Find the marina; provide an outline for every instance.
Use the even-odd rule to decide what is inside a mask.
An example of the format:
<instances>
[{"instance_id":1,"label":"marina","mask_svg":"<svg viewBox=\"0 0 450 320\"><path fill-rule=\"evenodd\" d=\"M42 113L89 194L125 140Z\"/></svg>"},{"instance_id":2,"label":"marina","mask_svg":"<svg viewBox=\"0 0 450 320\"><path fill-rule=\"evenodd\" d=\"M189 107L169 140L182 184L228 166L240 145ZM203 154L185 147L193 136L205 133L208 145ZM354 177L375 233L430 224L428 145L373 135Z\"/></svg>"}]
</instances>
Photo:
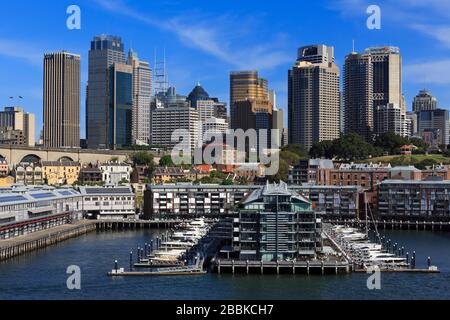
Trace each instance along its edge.
<instances>
[{"instance_id":1,"label":"marina","mask_svg":"<svg viewBox=\"0 0 450 320\"><path fill-rule=\"evenodd\" d=\"M398 243L391 243L391 240L387 240L378 233L377 229L374 230L374 240L371 240L369 229L364 232L360 229L341 225L326 225L325 230L326 234L346 258L347 262L351 263L355 272L367 272L371 270L377 270L383 272L403 272L426 273L440 273L439 269L431 264L431 257L427 257L427 264L428 268L416 269L416 254L414 250L410 258L409 252L405 252L405 248L398 245Z\"/></svg>"},{"instance_id":2,"label":"marina","mask_svg":"<svg viewBox=\"0 0 450 320\"><path fill-rule=\"evenodd\" d=\"M213 224L205 222L204 218L178 224L170 232L168 231L161 236L147 243L142 247L137 247L137 261L134 262L133 255L133 251L130 252L130 261L129 272L118 266L118 261L115 261L115 268L107 274L114 277L123 276L156 276L179 275L203 275L207 273L204 269L204 263L206 259L206 254L213 240L207 237L208 233L214 227ZM141 271L146 268L150 271Z\"/></svg>"}]
</instances>

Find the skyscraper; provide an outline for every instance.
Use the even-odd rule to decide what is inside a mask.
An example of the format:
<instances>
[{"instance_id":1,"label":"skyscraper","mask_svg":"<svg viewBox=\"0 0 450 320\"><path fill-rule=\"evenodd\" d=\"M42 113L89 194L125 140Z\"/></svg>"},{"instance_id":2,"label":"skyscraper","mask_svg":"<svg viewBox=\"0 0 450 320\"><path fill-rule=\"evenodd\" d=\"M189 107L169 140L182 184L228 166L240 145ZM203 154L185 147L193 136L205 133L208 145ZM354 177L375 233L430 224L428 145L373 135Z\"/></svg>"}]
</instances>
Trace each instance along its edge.
<instances>
[{"instance_id":1,"label":"skyscraper","mask_svg":"<svg viewBox=\"0 0 450 320\"><path fill-rule=\"evenodd\" d=\"M433 110L426 110L418 112L417 111L418 132L425 140L425 132L435 132L435 138L431 145L436 146L443 145L447 146L450 142L449 135L449 111L445 109L437 109Z\"/></svg>"},{"instance_id":2,"label":"skyscraper","mask_svg":"<svg viewBox=\"0 0 450 320\"><path fill-rule=\"evenodd\" d=\"M124 51L124 46L120 37L112 36L102 35L94 38L91 43L91 47L89 53L89 75L87 95L86 118L86 133L87 143L89 148L105 148L109 145L108 126L109 95L108 80L108 72L113 63L125 63L126 59Z\"/></svg>"},{"instance_id":3,"label":"skyscraper","mask_svg":"<svg viewBox=\"0 0 450 320\"><path fill-rule=\"evenodd\" d=\"M139 59L138 55L131 49L128 56L128 64L132 66L133 70L133 104L132 127L132 139L135 144L150 144L150 124L151 120L150 118L151 114L150 105L152 93L152 70L149 63Z\"/></svg>"},{"instance_id":4,"label":"skyscraper","mask_svg":"<svg viewBox=\"0 0 450 320\"><path fill-rule=\"evenodd\" d=\"M70 148L80 148L80 56L63 51L55 53L46 54L44 58L44 90L43 94L44 102L44 146L52 148L59 148L63 147Z\"/></svg>"},{"instance_id":5,"label":"skyscraper","mask_svg":"<svg viewBox=\"0 0 450 320\"><path fill-rule=\"evenodd\" d=\"M231 129L238 129L237 122L238 121L237 117L236 102L248 100L252 100L269 101L268 81L264 79L260 78L257 71L239 71L237 72L232 72L230 75L230 102L231 124Z\"/></svg>"},{"instance_id":6,"label":"skyscraper","mask_svg":"<svg viewBox=\"0 0 450 320\"><path fill-rule=\"evenodd\" d=\"M327 63L334 63L334 47L323 45L308 45L298 49L298 57L297 61L304 61L309 62L314 64Z\"/></svg>"},{"instance_id":7,"label":"skyscraper","mask_svg":"<svg viewBox=\"0 0 450 320\"><path fill-rule=\"evenodd\" d=\"M109 104L107 130L108 134L108 147L111 149L115 149L132 145L132 124L133 102L133 67L129 65L117 63L114 63L110 68L108 73L109 93Z\"/></svg>"},{"instance_id":8,"label":"skyscraper","mask_svg":"<svg viewBox=\"0 0 450 320\"><path fill-rule=\"evenodd\" d=\"M400 55L400 49L397 47L385 46L387 47L373 47L365 50L365 54L370 55L372 64L373 86L373 105L374 107L386 105L390 103L395 104L401 108L403 114L407 111L402 109L403 104L402 101L402 59Z\"/></svg>"},{"instance_id":9,"label":"skyscraper","mask_svg":"<svg viewBox=\"0 0 450 320\"><path fill-rule=\"evenodd\" d=\"M362 136L369 142L373 139L374 120L373 93L373 72L371 56L367 54L360 54L353 52L345 58L344 75L344 89L345 129L345 133L356 133Z\"/></svg>"},{"instance_id":10,"label":"skyscraper","mask_svg":"<svg viewBox=\"0 0 450 320\"><path fill-rule=\"evenodd\" d=\"M402 61L399 48L386 46L388 47L375 47L366 49L364 53L360 54L353 52L347 56L345 61L344 82L345 133L357 133L364 137L370 143L376 134L380 134L386 131L391 131L398 132L397 121L390 121L376 124L377 119L387 119L384 115L389 115L396 114L399 109L402 122L400 131L403 136L406 132L406 108L402 91ZM390 124L395 125L394 127L385 127ZM374 115L376 111L380 114L378 116Z\"/></svg>"},{"instance_id":11,"label":"skyscraper","mask_svg":"<svg viewBox=\"0 0 450 320\"><path fill-rule=\"evenodd\" d=\"M412 109L413 107L413 112L418 112L422 111L435 110L437 107L437 99L430 92L425 89L420 91L418 95L414 98Z\"/></svg>"},{"instance_id":12,"label":"skyscraper","mask_svg":"<svg viewBox=\"0 0 450 320\"><path fill-rule=\"evenodd\" d=\"M338 66L334 63L333 48L320 45L313 45L300 48L297 61L293 68L289 70L288 81L289 136L289 143L294 144L303 144L307 149L311 148L314 143L326 140L333 140L339 138L340 134L340 101L339 82L340 72Z\"/></svg>"}]
</instances>

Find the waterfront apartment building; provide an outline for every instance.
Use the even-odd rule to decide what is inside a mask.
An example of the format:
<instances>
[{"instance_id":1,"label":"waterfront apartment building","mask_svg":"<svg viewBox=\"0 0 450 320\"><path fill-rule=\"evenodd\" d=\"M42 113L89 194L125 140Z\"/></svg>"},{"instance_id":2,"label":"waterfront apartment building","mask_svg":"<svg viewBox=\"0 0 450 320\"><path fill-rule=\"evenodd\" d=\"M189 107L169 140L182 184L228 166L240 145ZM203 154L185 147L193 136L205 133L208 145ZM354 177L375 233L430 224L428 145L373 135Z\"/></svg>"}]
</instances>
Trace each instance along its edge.
<instances>
[{"instance_id":1,"label":"waterfront apartment building","mask_svg":"<svg viewBox=\"0 0 450 320\"><path fill-rule=\"evenodd\" d=\"M108 147L115 150L116 149L131 146L133 143L132 137L133 129L133 67L125 64L114 63L110 68L108 73L109 97L109 103L107 127L108 135Z\"/></svg>"},{"instance_id":2,"label":"waterfront apartment building","mask_svg":"<svg viewBox=\"0 0 450 320\"><path fill-rule=\"evenodd\" d=\"M83 212L88 217L100 220L106 219L111 220L136 219L136 212L135 195L131 187L118 186L96 187L82 186L78 188L81 196Z\"/></svg>"},{"instance_id":3,"label":"waterfront apartment building","mask_svg":"<svg viewBox=\"0 0 450 320\"><path fill-rule=\"evenodd\" d=\"M11 128L12 131L21 131L23 138L23 145L33 147L35 146L35 115L32 113L23 112L25 111L20 107L5 107L4 111L0 111L0 127L5 128Z\"/></svg>"},{"instance_id":4,"label":"waterfront apartment building","mask_svg":"<svg viewBox=\"0 0 450 320\"><path fill-rule=\"evenodd\" d=\"M109 112L110 105L109 96L109 80L108 75L110 68L114 63L118 63L122 64L126 63L126 59L124 51L124 45L121 38L114 36L102 35L95 37L91 43L89 54L89 68L86 104L86 137L88 147L92 149L103 148L109 147L110 138L108 134Z\"/></svg>"},{"instance_id":5,"label":"waterfront apartment building","mask_svg":"<svg viewBox=\"0 0 450 320\"><path fill-rule=\"evenodd\" d=\"M356 133L364 137L366 141L370 142L373 140L374 122L373 93L373 66L371 56L367 54L360 54L353 52L345 58L344 75L344 92L343 96L345 113L344 114L344 132L347 134L352 133Z\"/></svg>"},{"instance_id":6,"label":"waterfront apartment building","mask_svg":"<svg viewBox=\"0 0 450 320\"><path fill-rule=\"evenodd\" d=\"M223 215L229 215L238 204L251 192L253 187L245 186L196 185L190 184L168 184L164 185L148 185L145 194L145 200L144 215L146 219L152 219L156 218L165 219L189 217L200 217L204 216L211 217L219 217Z\"/></svg>"},{"instance_id":7,"label":"waterfront apartment building","mask_svg":"<svg viewBox=\"0 0 450 320\"><path fill-rule=\"evenodd\" d=\"M152 70L149 63L139 59L138 54L131 49L128 56L128 64L132 67L133 73L133 97L132 124L132 138L133 144L150 144L150 116L151 118L150 102L152 94Z\"/></svg>"},{"instance_id":8,"label":"waterfront apartment building","mask_svg":"<svg viewBox=\"0 0 450 320\"><path fill-rule=\"evenodd\" d=\"M43 131L44 139L44 146L50 148L80 148L80 58L81 56L63 51L55 53L46 54L44 58L44 89L43 93L44 105L43 119L44 123Z\"/></svg>"},{"instance_id":9,"label":"waterfront apartment building","mask_svg":"<svg viewBox=\"0 0 450 320\"><path fill-rule=\"evenodd\" d=\"M289 189L285 183L269 185L255 190L245 198L234 215L232 244L233 250L240 260L273 261L313 258L322 251L322 223L320 215L312 209L312 204L306 197Z\"/></svg>"},{"instance_id":10,"label":"waterfront apartment building","mask_svg":"<svg viewBox=\"0 0 450 320\"><path fill-rule=\"evenodd\" d=\"M434 110L437 109L437 99L428 90L424 89L419 92L417 96L415 96L413 101L412 108L413 112L428 111Z\"/></svg>"},{"instance_id":11,"label":"waterfront apartment building","mask_svg":"<svg viewBox=\"0 0 450 320\"><path fill-rule=\"evenodd\" d=\"M450 180L433 181L434 179L429 181L397 180L386 180L379 186L378 197L378 219L385 220L389 220L393 219L407 221L449 221L450 217Z\"/></svg>"},{"instance_id":12,"label":"waterfront apartment building","mask_svg":"<svg viewBox=\"0 0 450 320\"><path fill-rule=\"evenodd\" d=\"M82 213L82 201L79 193L72 189L56 189L48 187L26 187L22 188L10 188L0 193L0 240L26 235L35 232L66 224L81 217Z\"/></svg>"},{"instance_id":13,"label":"waterfront apartment building","mask_svg":"<svg viewBox=\"0 0 450 320\"><path fill-rule=\"evenodd\" d=\"M332 55L333 51L332 47L327 47L315 45L302 48L299 51L299 56L293 68L289 70L288 91L289 127L289 142L293 144L303 144L306 148L310 149L314 143L326 140L334 140L340 137L340 95L339 86L340 72L338 66L333 62L334 58ZM328 54L320 53L320 48L325 48L322 50Z\"/></svg>"},{"instance_id":14,"label":"waterfront apartment building","mask_svg":"<svg viewBox=\"0 0 450 320\"><path fill-rule=\"evenodd\" d=\"M230 186L212 185L198 185L183 183L177 184L153 185L148 185L144 195L145 200L144 215L146 219L157 218L164 219L205 216L213 218L232 215L235 209L244 198L254 191L260 188L260 186L254 185L245 185L241 186L237 185ZM290 185L289 189L308 196L313 203L314 209L319 212L324 213L326 218L342 219L346 218L351 219L358 217L362 201L360 200L363 189L357 186L318 186L308 184L304 185Z\"/></svg>"}]
</instances>

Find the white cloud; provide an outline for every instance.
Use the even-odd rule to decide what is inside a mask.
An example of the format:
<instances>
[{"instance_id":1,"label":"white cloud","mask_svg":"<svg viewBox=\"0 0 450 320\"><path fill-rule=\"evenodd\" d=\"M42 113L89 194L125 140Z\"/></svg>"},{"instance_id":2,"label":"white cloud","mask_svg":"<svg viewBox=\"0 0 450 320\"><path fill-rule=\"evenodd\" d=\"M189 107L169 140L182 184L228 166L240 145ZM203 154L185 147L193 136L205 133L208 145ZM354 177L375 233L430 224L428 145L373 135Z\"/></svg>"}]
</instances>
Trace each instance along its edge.
<instances>
[{"instance_id":1,"label":"white cloud","mask_svg":"<svg viewBox=\"0 0 450 320\"><path fill-rule=\"evenodd\" d=\"M4 39L0 39L0 55L12 58L24 60L33 65L38 66L42 65L43 58L42 55L42 51L33 47L30 47L29 44L23 43L16 41Z\"/></svg>"},{"instance_id":2,"label":"white cloud","mask_svg":"<svg viewBox=\"0 0 450 320\"><path fill-rule=\"evenodd\" d=\"M430 62L411 64L404 67L404 75L405 81L413 83L428 84L434 84L441 85L450 84L450 59L442 60Z\"/></svg>"},{"instance_id":3,"label":"white cloud","mask_svg":"<svg viewBox=\"0 0 450 320\"><path fill-rule=\"evenodd\" d=\"M450 48L450 26L436 26L430 25L414 24L410 27L425 34L437 40L442 44L447 47Z\"/></svg>"},{"instance_id":4,"label":"white cloud","mask_svg":"<svg viewBox=\"0 0 450 320\"><path fill-rule=\"evenodd\" d=\"M208 54L237 68L254 69L270 69L293 59L277 48L278 39L265 40L271 45L250 45L241 46L244 41L249 39L242 36L248 31L241 31L252 29L244 27L246 23L245 19L234 18L225 15L213 18L213 23L210 18L203 16L197 19L190 16L189 19L179 17L175 17L164 20L157 19L148 15L141 14L129 7L121 0L95 0L100 6L107 10L116 14L121 14L161 30L175 34L184 45L191 48L198 49ZM239 24L239 28L235 27Z\"/></svg>"}]
</instances>

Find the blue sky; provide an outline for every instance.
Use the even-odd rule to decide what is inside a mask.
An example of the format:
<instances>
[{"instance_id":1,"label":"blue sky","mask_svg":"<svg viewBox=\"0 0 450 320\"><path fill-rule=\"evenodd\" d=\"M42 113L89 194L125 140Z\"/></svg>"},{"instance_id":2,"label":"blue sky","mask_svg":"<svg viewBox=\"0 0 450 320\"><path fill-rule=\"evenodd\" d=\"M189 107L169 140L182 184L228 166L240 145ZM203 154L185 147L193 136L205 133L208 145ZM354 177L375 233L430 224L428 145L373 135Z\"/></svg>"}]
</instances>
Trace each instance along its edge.
<instances>
[{"instance_id":1,"label":"blue sky","mask_svg":"<svg viewBox=\"0 0 450 320\"><path fill-rule=\"evenodd\" d=\"M105 33L122 36L127 51L131 45L141 58L153 63L155 50L161 54L166 49L170 83L176 86L179 93L187 95L197 82L201 83L210 94L228 102L229 97L229 72L233 70L258 69L262 77L267 78L271 87L277 91L279 107L287 108L287 71L295 61L297 48L304 45L322 43L335 46L336 63L342 68L345 55L351 51L354 38L357 52L374 45L399 45L403 58L404 74L404 90L409 110L414 96L421 88L428 88L438 99L439 106L447 109L450 105L450 0L391 0L387 1L345 0L304 1L264 0L198 0L194 1L188 0L57 0L18 0L11 3L0 12L0 103L1 107L11 104L8 97L21 95L25 99L19 103L37 116L37 129L41 128L42 114L42 61L44 53L63 49L82 55L82 133L84 137L84 89L87 79L87 56L90 41L94 35ZM371 4L379 5L382 13L382 30L369 30L366 26L366 8ZM67 7L73 4L80 5L82 17L81 30L70 31L66 27Z\"/></svg>"}]
</instances>

